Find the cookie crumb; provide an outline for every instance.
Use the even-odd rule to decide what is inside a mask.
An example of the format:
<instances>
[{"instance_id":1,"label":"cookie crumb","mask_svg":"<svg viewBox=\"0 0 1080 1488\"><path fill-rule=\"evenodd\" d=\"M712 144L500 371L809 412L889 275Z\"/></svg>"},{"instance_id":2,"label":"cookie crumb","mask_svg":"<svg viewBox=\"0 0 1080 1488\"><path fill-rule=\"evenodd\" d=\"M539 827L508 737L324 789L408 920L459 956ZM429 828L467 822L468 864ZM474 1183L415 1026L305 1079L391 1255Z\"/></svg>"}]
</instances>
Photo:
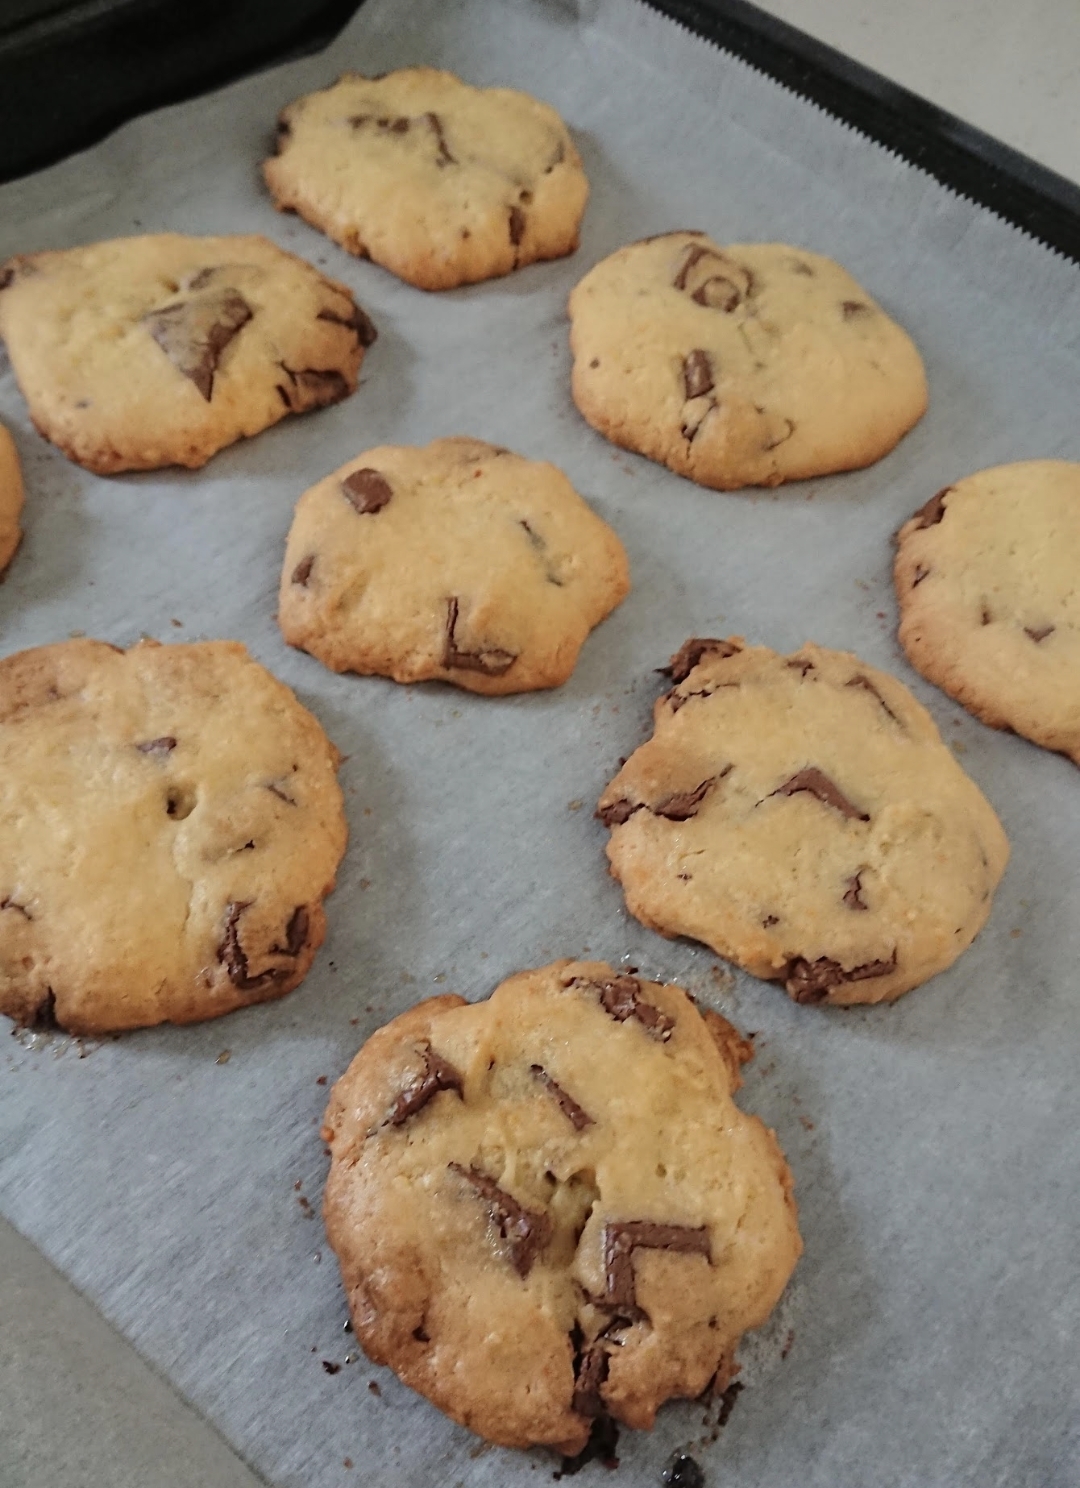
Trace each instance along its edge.
<instances>
[{"instance_id":1,"label":"cookie crumb","mask_svg":"<svg viewBox=\"0 0 1080 1488\"><path fill-rule=\"evenodd\" d=\"M220 1052L215 1061L216 1065L225 1065L231 1060L231 1050L225 1049Z\"/></svg>"}]
</instances>

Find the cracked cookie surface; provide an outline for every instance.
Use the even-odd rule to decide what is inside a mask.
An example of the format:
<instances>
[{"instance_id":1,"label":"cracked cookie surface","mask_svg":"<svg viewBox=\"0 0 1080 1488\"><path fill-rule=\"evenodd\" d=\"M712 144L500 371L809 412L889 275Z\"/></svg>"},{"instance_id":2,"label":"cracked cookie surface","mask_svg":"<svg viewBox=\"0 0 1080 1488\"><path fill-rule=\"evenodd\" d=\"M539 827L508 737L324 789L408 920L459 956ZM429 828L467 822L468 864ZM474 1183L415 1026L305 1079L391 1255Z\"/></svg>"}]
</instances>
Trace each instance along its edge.
<instances>
[{"instance_id":1,"label":"cracked cookie surface","mask_svg":"<svg viewBox=\"0 0 1080 1488\"><path fill-rule=\"evenodd\" d=\"M519 1447L541 1442L575 1454L603 1414L647 1430L665 1399L700 1395L714 1378L725 1388L741 1333L762 1324L782 1293L801 1250L788 1168L771 1131L731 1100L750 1047L717 1013L699 1011L681 987L646 982L602 963L561 961L510 977L483 1003L446 995L423 1002L373 1034L331 1092L323 1134L333 1153L323 1208L327 1232L339 1259L354 1327L366 1352L460 1423L492 1441Z\"/></svg>"},{"instance_id":2,"label":"cracked cookie surface","mask_svg":"<svg viewBox=\"0 0 1080 1488\"><path fill-rule=\"evenodd\" d=\"M4 573L19 545L21 538L20 517L23 505L24 495L20 466L15 445L7 429L0 425L0 576Z\"/></svg>"},{"instance_id":3,"label":"cracked cookie surface","mask_svg":"<svg viewBox=\"0 0 1080 1488\"><path fill-rule=\"evenodd\" d=\"M503 88L475 89L448 72L418 66L374 78L348 73L330 88L299 98L279 115L277 155L264 162L264 176L278 209L295 211L354 255L368 257L416 287L436 291L500 276L532 262L560 257L574 251L589 189L580 158L562 118L551 107L523 93Z\"/></svg>"},{"instance_id":4,"label":"cracked cookie surface","mask_svg":"<svg viewBox=\"0 0 1080 1488\"><path fill-rule=\"evenodd\" d=\"M198 468L223 447L268 428L290 413L302 413L340 401L354 391L365 348L375 340L375 329L348 289L260 236L198 237L166 234L104 241L86 246L13 258L0 267L0 331L36 428L73 460L100 475L175 465Z\"/></svg>"},{"instance_id":5,"label":"cracked cookie surface","mask_svg":"<svg viewBox=\"0 0 1080 1488\"><path fill-rule=\"evenodd\" d=\"M894 575L900 610L899 639L914 667L987 724L1011 730L1080 763L1080 464L1055 459L999 466L971 475L940 491L899 530Z\"/></svg>"},{"instance_id":6,"label":"cracked cookie surface","mask_svg":"<svg viewBox=\"0 0 1080 1488\"><path fill-rule=\"evenodd\" d=\"M796 1002L844 1004L892 1000L950 965L970 944L985 922L1008 857L1008 842L993 809L944 744L930 715L896 679L848 654L807 644L789 657L733 638L690 640L670 662L674 687L654 705L654 737L634 752L601 797L597 814L611 830L607 856L635 917L666 936L684 935L704 942L758 977L781 982Z\"/></svg>"},{"instance_id":7,"label":"cracked cookie surface","mask_svg":"<svg viewBox=\"0 0 1080 1488\"><path fill-rule=\"evenodd\" d=\"M125 652L95 640L73 640L12 655L0 663L0 1011L23 1025L92 1033L204 1019L285 994L303 979L325 934L324 898L331 890L347 836L336 751L313 716L236 641L161 646L146 641Z\"/></svg>"},{"instance_id":8,"label":"cracked cookie surface","mask_svg":"<svg viewBox=\"0 0 1080 1488\"><path fill-rule=\"evenodd\" d=\"M840 265L820 255L781 244L742 244L719 248L703 233L676 232L629 245L596 265L570 294L573 400L588 422L615 443L649 457L704 486L723 490L779 483L866 466L886 455L926 411L927 391L923 364L911 340Z\"/></svg>"},{"instance_id":9,"label":"cracked cookie surface","mask_svg":"<svg viewBox=\"0 0 1080 1488\"><path fill-rule=\"evenodd\" d=\"M621 601L630 588L626 555L615 533L591 510L556 467L468 438L446 438L422 447L386 446L367 451L303 494L287 542L279 599L278 619L287 642L309 651L332 670L385 675L403 683L440 678L477 693L502 694L561 685L570 675L587 634Z\"/></svg>"}]
</instances>

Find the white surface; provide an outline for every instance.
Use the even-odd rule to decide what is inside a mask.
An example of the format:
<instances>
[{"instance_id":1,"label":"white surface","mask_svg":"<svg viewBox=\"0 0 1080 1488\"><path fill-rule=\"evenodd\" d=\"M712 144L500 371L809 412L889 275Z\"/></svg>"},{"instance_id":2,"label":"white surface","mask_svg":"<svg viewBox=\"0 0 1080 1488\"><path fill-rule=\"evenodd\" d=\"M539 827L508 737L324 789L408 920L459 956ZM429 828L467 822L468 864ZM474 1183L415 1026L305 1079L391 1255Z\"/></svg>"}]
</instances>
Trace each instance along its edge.
<instances>
[{"instance_id":1,"label":"white surface","mask_svg":"<svg viewBox=\"0 0 1080 1488\"><path fill-rule=\"evenodd\" d=\"M911 4L886 0L752 0L756 5L845 53L1080 184L1080 3L1076 0L915 0Z\"/></svg>"},{"instance_id":2,"label":"white surface","mask_svg":"<svg viewBox=\"0 0 1080 1488\"><path fill-rule=\"evenodd\" d=\"M719 1446L707 1458L715 1482L812 1483L845 1446L874 1460L861 1481L880 1484L905 1482L904 1462L921 1488L944 1482L938 1448L969 1439L984 1465L981 1483L1072 1486L1062 1442L1044 1432L1070 1405L1075 1420L1075 1295L1066 1288L1035 1312L1024 1305L1032 1275L1044 1269L1040 1248L1055 1234L1053 1194L1045 1194L1032 1167L1043 1145L1023 1138L1037 1119L1053 1148L1058 1133L1076 1126L1076 1112L1047 1083L1046 1060L1075 1023L1075 1004L1064 988L1037 975L1023 957L1041 937L1075 932L1049 904L1027 898L1026 887L1055 869L1058 883L1068 883L1074 858L1061 860L1046 846L1024 849L1015 860L992 929L949 980L915 994L899 1008L850 1019L852 1067L877 1072L881 1101L849 1111L835 1131L810 1139L792 1115L792 1093L818 1118L831 1107L830 1122L843 1117L841 1093L822 1080L816 1054L836 1020L809 1021L775 990L746 984L734 1013L745 1027L776 1028L771 1054L779 1073L766 1075L761 1060L750 1084L750 1102L778 1123L801 1182L805 1230L810 1243L802 1274L817 1316L801 1322L785 1375L744 1396ZM323 1096L313 1076L344 1060L363 1031L338 1025L361 1001L328 983L329 947L320 960L320 974L279 1008L258 1010L207 1029L139 1036L84 1060L51 1057L52 1050L26 1057L13 1048L0 1065L0 1100L15 1080L26 1096L21 1116L9 1100L2 1109L0 1160L16 1146L32 1159L16 1176L9 1165L2 1174L7 1209L32 1218L38 1236L163 1365L198 1385L199 1407L233 1420L233 1435L257 1446L280 1431L315 1430L323 1449L363 1428L370 1403L362 1380L321 1380L310 1406L301 1361L279 1329L266 1332L267 1315L291 1321L298 1306L318 1352L341 1356L336 1282L330 1264L312 1269L314 1229L293 1212L292 1165L280 1187L246 1194L239 1212L235 1182L219 1169L226 1149L240 1139L264 1148L272 1143L262 1110L251 1111L240 1126L218 1119L224 1097L214 1082L239 1081L246 1102L255 1068L281 1045L279 1104L314 1120ZM19 1410L25 1423L17 1442L31 1444L0 1455L1 1488L26 1488L42 1481L38 1468L47 1461L52 1488L75 1488L76 1483L139 1488L170 1482L167 1471L185 1450L194 1455L218 1450L216 1439L190 1415L165 1422L153 1408L125 1413L124 1405L146 1369L114 1336L107 1344L94 1318L71 1306L66 1286L16 1243L6 1243L0 1260L0 1408ZM1016 425L1015 368L1032 366L1036 391L1045 386L1052 402L1056 364L1063 387L1076 387L1075 347L1065 351L1056 315L1039 312L1039 291L1025 277L1010 313L996 285L1013 255L1012 237L943 195L941 210L908 218L901 193L879 176L883 231L895 213L911 228L912 250L948 257L952 245L989 251L986 310L1009 359L1000 374L980 361L967 331L954 340L946 304L935 329L936 290L919 310L921 339L936 349L931 369L936 398L941 392L971 427L948 451L955 463L1055 451L1077 457L1071 413L1064 422L1051 408L1023 432ZM765 555L753 542L739 546L748 498L718 498L691 491L641 461L614 466L610 451L569 417L567 436L576 453L561 458L632 541L639 592L675 586L683 630L702 622L739 628L750 588L741 588L740 569ZM992 1202L970 1211L959 1191L946 1238L975 1241L975 1251L948 1280L954 1301L925 1327L916 1358L907 1359L898 1339L890 1374L864 1410L848 1396L833 1411L818 1391L855 1374L856 1387L868 1332L885 1306L923 1306L904 1280L909 1246L902 1225L883 1235L883 1215L859 1197L859 1164L868 1157L916 1200L927 1181L948 1187L969 1157L977 1170L982 1131L1008 1138L1007 1171L1017 1193L1032 1185L1028 1238L1016 1239L1019 1272L980 1256L1004 1222ZM0 197L3 250L75 240L83 225L106 224L129 188L133 210L114 231L133 231L137 215L143 227L194 224L208 213L224 215L251 195L250 167L277 103L293 95L293 84L272 78L246 85L264 122L243 138L244 159L230 162L221 147L228 113L215 99L179 118L193 119L210 140L204 163L206 185L174 196L160 182L143 200L130 179L155 153L139 147L141 137L162 142L161 159L193 149L182 126L174 135L149 120L101 148L105 168L92 182L77 163L20 189L30 195ZM3 388L2 407L22 425L20 440L41 503L33 505L26 548L0 597L6 644L57 635L58 611L32 581L31 564L63 599L87 599L86 582L119 515L123 543L134 530L155 530L163 547L174 539L177 517L193 509L198 524L212 520L213 502L194 498L192 477L79 485L83 479L31 435L9 383ZM384 339L371 355L370 386L336 411L286 426L223 460L235 476L242 510L258 511L272 490L295 494L305 469L337 460L335 439L381 438L391 430L390 399L394 387L413 398L421 356L431 349L432 328L407 317L408 292L400 292L370 267L351 264L306 230L266 214L261 226L359 287ZM877 496L881 508L880 553L852 595L851 548L806 588L802 578L800 492L748 499L760 529L784 540L768 573L777 594L795 586L814 615L818 638L854 644L907 676L888 649L887 629L870 647L848 632L856 620L872 630L875 606L893 616L884 543L890 523L926 495L914 490L929 439L942 437L937 412L880 473L853 477L843 483L843 496L823 494L827 507L847 512L851 492ZM551 826L540 831L534 817L504 831L507 856L500 868L512 888L522 882L521 846L526 845L527 877L550 860L587 868L614 917L595 949L648 951L643 962L670 974L708 962L682 947L667 947L619 917L617 890L602 885L602 835L586 823L586 815L566 816L558 786L531 774L526 789ZM645 699L608 698L604 663L614 644L617 675L638 675L629 653L631 616L617 617L588 647L564 701L581 710L582 738L595 736L599 748L574 796L594 794L644 723ZM1023 833L1022 782L1037 777L1043 816L1051 800L1066 819L1075 812L1075 774L1020 742L991 735L923 688L938 715L969 748L965 762L992 793L1012 830ZM547 328L532 316L552 300L544 387L564 386L565 352L557 297L612 242L592 228L579 259L471 293L502 306L509 329L525 314L536 331ZM169 1100L174 1080L205 1094L200 1131L187 1123L165 1144L153 1180L137 1177L147 1153L140 1104L128 1111L132 1079L147 1071L154 1081L150 1101ZM678 544L653 551L659 492L724 535L724 570L704 585L684 578ZM375 823L360 821L354 848L373 855L387 874L402 852L390 814L403 789L398 763L368 774L372 742L362 745L365 774L360 780ZM662 218L665 180L646 191L631 162L596 154L589 161L602 207L633 182L632 197L617 225L627 236L669 223ZM94 629L110 617L115 639L160 626L172 612L175 587L135 581L135 592L95 608ZM946 1074L930 1077L986 1086L975 1111L950 1098L910 1105L895 1094L893 1060L906 1069L928 1060ZM500 969L504 932L490 931L472 943L455 935L453 950L432 957L429 974L457 959L460 989L475 995ZM953 47L954 73L970 67L950 14L959 8L926 4L903 12L928 65ZM378 979L388 972L377 927L403 893L421 925L428 901L411 877L403 890L384 880L381 897L363 909L361 962ZM362 685L345 678L329 708L311 663L273 653L272 665L305 680L302 690L337 737ZM430 420L471 410L467 373L474 365L455 338L436 337L445 373ZM1020 1468L1006 1454L1016 1409L1015 1387L1034 1369L1044 1376L1040 1402L1025 1427L1036 1445ZM943 1367L947 1379L962 1379L971 1354L984 1355L998 1385L992 1403L934 1391L928 1382ZM456 694L422 693L414 710L452 747L457 771L465 737L451 710L462 705ZM229 577L237 589L233 629L243 634L251 582L259 592L257 634L263 648L272 646L273 629L264 625L272 601L273 565L252 579ZM471 427L529 450L536 403L549 407L549 393L529 399L505 425L493 414L471 419ZM537 957L566 949L580 937L574 896L556 896L546 875L537 874L545 910L562 928L559 942L535 947ZM280 1481L305 1485L361 1480L341 1471L341 1455L317 1472L301 1442ZM804 1434L806 1471L777 1479L769 1465L790 1425ZM294 1163L309 1179L304 1192L315 1193L318 1151L303 1132L275 1153L275 1161ZM53 1418L57 1403L93 1392L93 1408L75 1418L85 1436L85 1453ZM215 1294L224 1276L248 1292L250 1271L257 1304L218 1314L204 1282ZM180 1203L183 1215L160 1244L148 1242L139 1217ZM460 861L451 861L430 882L431 897L450 900L446 924L454 920ZM619 1482L654 1482L671 1430L646 1447L648 1472L624 1466ZM409 1436L413 1414L408 1395L389 1386L396 1437ZM518 712L528 738L545 702L507 704L503 721L512 734ZM1013 81L1011 58L999 55L987 96L1004 101ZM344 887L330 904L332 922L346 939L355 899ZM461 1476L498 1479L501 1454L472 1464L466 1456ZM70 1169L69 1143L87 1137L93 1158L85 1172ZM648 639L649 663L683 636L660 629ZM393 1488L408 1481L392 1460L368 1478ZM334 74L330 59L302 64L306 86ZM831 1324L820 1310L838 1285L848 1298ZM666 1413L675 1431L694 1429L697 1417L685 1407ZM334 1028L329 1041L310 1022L321 999ZM795 148L812 150L803 137L806 115L789 111ZM1062 269L1040 253L1038 278L1059 283ZM732 592L722 614L705 598L722 581ZM84 1133L58 1123L57 1103L73 1108ZM1001 1100L1002 1078L1017 1082L1023 1097L1014 1106ZM32 241L25 241L12 209L34 213ZM98 1188L111 1200L105 1231L91 1197ZM274 523L281 535L290 497L273 496ZM100 1106L102 1082L120 1077L109 1113ZM824 606L839 594L847 621L825 620ZM226 1067L210 1067L218 1048L232 1046L238 1056ZM757 212L770 219L767 195L747 192ZM33 1427L50 1440L50 1452L33 1453ZM851 217L837 204L837 235L851 229ZM227 1469L207 1468L208 1481L233 1483ZM206 1368L214 1337L224 1334L224 1351ZM835 177L835 162L814 161L826 183ZM603 699L603 728L591 721L593 698ZM994 1160L967 1196L993 1182ZM201 586L189 624L203 626ZM853 45L848 49L882 71L891 69ZM1007 984L999 994L988 985L1004 966ZM1070 323L1066 289L1057 302L1061 320ZM20 590L29 603L14 635ZM1047 41L1048 65L1058 54L1057 32ZM317 1275L318 1302L313 1314L306 1299ZM412 56L424 55L425 37L413 38ZM35 1306L43 1310L40 1336L32 1328ZM35 1387L35 1357L49 1383ZM301 1390L282 1391L282 1369ZM902 1428L885 1468L890 1432ZM191 1249L211 1222L207 1247ZM933 97L909 75L897 79ZM195 542L187 550L200 563L205 555ZM368 683L365 698L388 691ZM274 1236L273 1254L263 1253L267 1235ZM53 1346L70 1330L70 1347ZM528 87L528 63L516 79Z\"/></svg>"}]
</instances>

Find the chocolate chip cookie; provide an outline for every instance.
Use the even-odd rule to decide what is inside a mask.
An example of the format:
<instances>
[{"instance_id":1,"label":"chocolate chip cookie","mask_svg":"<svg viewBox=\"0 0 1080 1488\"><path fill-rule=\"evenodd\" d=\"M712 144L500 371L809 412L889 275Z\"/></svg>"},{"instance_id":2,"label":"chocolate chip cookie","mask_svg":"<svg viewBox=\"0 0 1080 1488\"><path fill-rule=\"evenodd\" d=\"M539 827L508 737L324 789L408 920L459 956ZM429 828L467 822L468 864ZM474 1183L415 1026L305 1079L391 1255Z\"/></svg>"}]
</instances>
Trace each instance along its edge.
<instances>
[{"instance_id":1,"label":"chocolate chip cookie","mask_svg":"<svg viewBox=\"0 0 1080 1488\"><path fill-rule=\"evenodd\" d=\"M945 745L931 717L900 682L851 655L807 644L788 657L734 638L689 640L670 663L674 687L654 706L654 737L632 755L602 795L597 816L611 829L607 855L633 915L658 932L701 940L757 976L781 982L796 1002L844 1004L892 1000L947 967L968 947L985 922L1008 857L1007 837L991 807Z\"/></svg>"},{"instance_id":2,"label":"chocolate chip cookie","mask_svg":"<svg viewBox=\"0 0 1080 1488\"><path fill-rule=\"evenodd\" d=\"M14 443L6 428L0 425L0 576L5 571L15 553L21 539L20 517L24 496L20 467Z\"/></svg>"},{"instance_id":3,"label":"chocolate chip cookie","mask_svg":"<svg viewBox=\"0 0 1080 1488\"><path fill-rule=\"evenodd\" d=\"M277 614L285 638L336 671L386 675L402 683L440 678L477 693L501 694L558 686L570 676L587 634L622 600L629 588L627 558L618 537L590 509L557 468L472 439L447 437L422 448L387 446L367 451L307 491L300 499L288 539Z\"/></svg>"},{"instance_id":4,"label":"chocolate chip cookie","mask_svg":"<svg viewBox=\"0 0 1080 1488\"><path fill-rule=\"evenodd\" d=\"M615 443L649 457L705 486L725 490L812 477L869 465L888 453L925 412L928 391L922 362L913 343L843 268L821 255L780 244L744 244L718 248L704 233L681 231L631 244L602 261L576 286L570 298L573 399L588 422Z\"/></svg>"},{"instance_id":5,"label":"chocolate chip cookie","mask_svg":"<svg viewBox=\"0 0 1080 1488\"><path fill-rule=\"evenodd\" d=\"M72 459L99 474L176 465L198 468L223 447L267 428L287 416L336 403L354 391L364 351L375 340L375 330L346 287L321 275L310 265L257 236L199 238L164 234L100 242L85 247L13 258L0 267L0 332L37 429Z\"/></svg>"},{"instance_id":6,"label":"chocolate chip cookie","mask_svg":"<svg viewBox=\"0 0 1080 1488\"><path fill-rule=\"evenodd\" d=\"M581 162L564 122L549 105L507 88L475 88L447 72L418 66L373 78L348 73L331 87L294 101L279 118L276 156L264 162L264 176L278 209L295 211L351 253L371 259L418 288L436 291L504 275L524 265L569 254L575 249L589 188Z\"/></svg>"},{"instance_id":7,"label":"chocolate chip cookie","mask_svg":"<svg viewBox=\"0 0 1080 1488\"><path fill-rule=\"evenodd\" d=\"M894 578L901 611L899 638L913 666L989 725L1010 729L1047 748L1065 753L1080 765L1080 464L1053 459L1012 464L978 472L938 492L899 531Z\"/></svg>"},{"instance_id":8,"label":"chocolate chip cookie","mask_svg":"<svg viewBox=\"0 0 1080 1488\"><path fill-rule=\"evenodd\" d=\"M93 1033L204 1019L287 993L304 978L326 931L322 899L331 891L347 837L336 751L310 713L238 643L225 641L163 646L146 641L125 652L99 641L73 640L9 656L0 667L0 1010L21 1024Z\"/></svg>"},{"instance_id":9,"label":"chocolate chip cookie","mask_svg":"<svg viewBox=\"0 0 1080 1488\"><path fill-rule=\"evenodd\" d=\"M789 1171L771 1131L731 1100L750 1047L717 1013L698 1010L682 988L648 982L595 962L561 961L510 977L480 1004L445 995L422 1002L372 1035L331 1093L323 1134L333 1154L323 1207L328 1236L339 1258L354 1328L366 1352L460 1423L495 1443L521 1447L540 1442L575 1454L601 1415L647 1430L665 1399L697 1396L714 1380L724 1389L742 1333L763 1323L783 1291L801 1250Z\"/></svg>"}]
</instances>

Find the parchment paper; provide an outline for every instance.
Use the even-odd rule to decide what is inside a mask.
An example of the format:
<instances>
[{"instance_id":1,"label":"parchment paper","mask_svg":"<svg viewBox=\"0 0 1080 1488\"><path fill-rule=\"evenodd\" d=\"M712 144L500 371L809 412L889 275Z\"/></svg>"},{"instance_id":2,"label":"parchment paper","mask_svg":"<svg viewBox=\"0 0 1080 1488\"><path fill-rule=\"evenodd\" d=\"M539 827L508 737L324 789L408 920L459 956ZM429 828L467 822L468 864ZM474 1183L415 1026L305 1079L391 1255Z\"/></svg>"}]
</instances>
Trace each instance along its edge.
<instances>
[{"instance_id":1,"label":"parchment paper","mask_svg":"<svg viewBox=\"0 0 1080 1488\"><path fill-rule=\"evenodd\" d=\"M274 1485L523 1485L548 1478L554 1458L486 1449L356 1352L317 1209L326 1165L316 1133L327 1087L375 1026L435 990L482 997L505 973L562 955L594 954L683 982L760 1037L743 1100L776 1128L796 1175L806 1253L777 1321L747 1352L747 1387L715 1445L693 1450L726 1488L863 1485L1074 1485L1080 1478L1078 1130L1080 776L1068 761L981 726L911 672L896 645L890 533L950 479L1003 460L1079 455L1080 277L1076 268L634 0L370 0L327 52L133 123L90 152L0 191L0 255L143 231L262 232L349 283L380 328L356 397L225 451L204 470L102 480L77 469L34 433L6 362L0 371L0 416L14 428L28 481L27 538L0 593L0 644L6 652L83 632L118 642L238 636L312 708L341 749L352 840L330 908L330 937L305 985L287 999L196 1028L150 1031L81 1050L73 1041L4 1038L0 1061L0 1187L3 1210ZM987 930L952 970L890 1008L839 1013L794 1007L780 990L725 971L706 950L654 936L627 917L591 809L618 762L645 737L660 664L689 634L736 633L787 650L809 637L895 671L926 704L1004 820L1014 851ZM891 456L864 472L757 494L715 495L615 449L584 425L569 401L566 294L587 268L627 240L686 225L728 241L782 239L835 256L912 332L927 361L931 412ZM293 504L304 488L364 447L466 432L557 463L621 535L632 557L633 595L588 642L573 678L556 693L487 701L450 689L335 676L283 644L274 621L276 583ZM574 128L593 187L581 248L573 258L437 298L409 288L272 208L257 174L280 106L351 67L372 73L422 61L550 99ZM701 1405L667 1407L653 1436L622 1435L620 1483L654 1484L671 1451L704 1436Z\"/></svg>"}]
</instances>

